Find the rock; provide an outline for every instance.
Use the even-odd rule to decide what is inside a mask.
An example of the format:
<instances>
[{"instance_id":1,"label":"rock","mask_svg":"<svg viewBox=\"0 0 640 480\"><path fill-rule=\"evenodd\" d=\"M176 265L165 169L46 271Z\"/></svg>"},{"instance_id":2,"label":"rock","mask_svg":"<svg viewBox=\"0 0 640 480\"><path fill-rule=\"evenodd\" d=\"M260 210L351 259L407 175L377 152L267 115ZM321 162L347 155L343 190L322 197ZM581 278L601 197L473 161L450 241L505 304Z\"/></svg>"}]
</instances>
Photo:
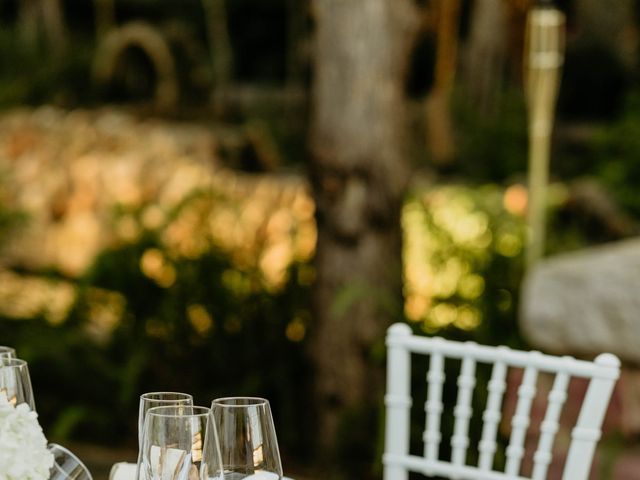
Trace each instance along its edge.
<instances>
[{"instance_id":1,"label":"rock","mask_svg":"<svg viewBox=\"0 0 640 480\"><path fill-rule=\"evenodd\" d=\"M527 276L523 285L520 319L522 331L534 347L556 354L593 355L604 351L613 353L628 361L636 363L640 362L640 245L638 238L583 250L579 252L560 255L541 261Z\"/></svg>"}]
</instances>

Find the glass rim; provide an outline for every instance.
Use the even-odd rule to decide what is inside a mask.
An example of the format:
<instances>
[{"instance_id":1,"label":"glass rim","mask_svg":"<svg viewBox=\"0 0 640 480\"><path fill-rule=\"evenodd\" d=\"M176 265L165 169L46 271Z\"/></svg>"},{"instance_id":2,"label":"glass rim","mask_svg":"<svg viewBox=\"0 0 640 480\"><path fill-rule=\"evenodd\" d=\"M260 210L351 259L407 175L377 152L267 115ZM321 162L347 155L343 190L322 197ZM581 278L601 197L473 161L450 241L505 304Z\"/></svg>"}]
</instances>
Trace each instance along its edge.
<instances>
[{"instance_id":1,"label":"glass rim","mask_svg":"<svg viewBox=\"0 0 640 480\"><path fill-rule=\"evenodd\" d=\"M0 368L9 367L24 367L28 366L28 363L24 360L17 358L6 358L2 357L4 358L0 358Z\"/></svg>"},{"instance_id":2,"label":"glass rim","mask_svg":"<svg viewBox=\"0 0 640 480\"><path fill-rule=\"evenodd\" d=\"M7 352L15 354L16 352L16 350L12 347L7 346L3 345L0 345L0 352Z\"/></svg>"},{"instance_id":3,"label":"glass rim","mask_svg":"<svg viewBox=\"0 0 640 480\"><path fill-rule=\"evenodd\" d=\"M140 397L141 400L150 400L156 402L164 402L169 403L178 402L182 400L189 400L193 401L193 396L190 394L182 392L166 391L157 391L155 392L149 392L141 394ZM155 398L152 396L158 396L161 395L169 395L182 396L182 398L167 399L159 398Z\"/></svg>"},{"instance_id":4,"label":"glass rim","mask_svg":"<svg viewBox=\"0 0 640 480\"><path fill-rule=\"evenodd\" d=\"M50 452L53 447L60 450L65 454L69 456L75 460L78 464L84 468L86 472L90 472L86 466L78 457L78 456L65 447L59 444L55 443L48 443L48 445L47 446ZM57 463L54 464L57 465Z\"/></svg>"},{"instance_id":5,"label":"glass rim","mask_svg":"<svg viewBox=\"0 0 640 480\"><path fill-rule=\"evenodd\" d=\"M227 408L263 407L270 405L268 400L264 398L260 397L247 397L237 396L235 397L225 397L214 399L212 402L212 408L214 405L217 406ZM239 400L246 403L229 403L232 402L238 402Z\"/></svg>"},{"instance_id":6,"label":"glass rim","mask_svg":"<svg viewBox=\"0 0 640 480\"><path fill-rule=\"evenodd\" d=\"M179 418L190 417L192 418L197 417L208 416L211 412L211 408L202 406L182 405L176 406L159 406L150 408L146 413L145 418L146 420L151 415L158 417ZM163 410L169 411L169 409L182 408L186 408L184 407L192 409L192 413L182 413L178 414L162 413ZM194 413L195 409L202 413Z\"/></svg>"}]
</instances>

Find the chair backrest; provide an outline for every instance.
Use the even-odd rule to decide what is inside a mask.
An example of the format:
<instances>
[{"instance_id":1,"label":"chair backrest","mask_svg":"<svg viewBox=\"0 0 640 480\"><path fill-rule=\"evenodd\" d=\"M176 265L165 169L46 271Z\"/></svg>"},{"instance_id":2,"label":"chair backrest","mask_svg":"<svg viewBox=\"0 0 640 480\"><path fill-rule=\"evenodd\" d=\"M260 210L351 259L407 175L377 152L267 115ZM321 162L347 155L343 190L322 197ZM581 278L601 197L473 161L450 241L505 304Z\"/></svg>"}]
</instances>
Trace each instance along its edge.
<instances>
[{"instance_id":1,"label":"chair backrest","mask_svg":"<svg viewBox=\"0 0 640 480\"><path fill-rule=\"evenodd\" d=\"M611 354L601 354L592 362L578 360L571 357L557 357L536 352L517 351L504 347L481 346L471 342L455 342L437 338L414 336L407 324L395 324L387 331L387 372L385 452L383 457L384 469L384 480L407 480L409 472L418 472L425 475L464 480L545 480L552 457L552 449L571 376L591 379L576 424L571 433L571 443L564 467L563 480L587 480L596 444L600 437L602 424L620 368L618 357ZM425 404L426 426L423 437L425 450L422 456L411 455L409 450L411 397L411 353L429 355L427 400ZM520 473L532 402L535 396L539 371L555 374L535 453L531 477L522 477ZM496 439L502 415L502 406L509 367L524 369L523 379L517 394L517 404L511 422L511 432L506 454L506 467L504 472L494 471L494 457L497 447ZM440 459L441 423L445 358L459 359L461 363L457 384L457 397L453 415L454 420L450 459ZM483 363L492 365L491 376L487 388L487 400L483 415L483 428L477 450L479 460L476 466L465 465L469 447L469 426L472 413L472 400L476 377L476 366Z\"/></svg>"}]
</instances>

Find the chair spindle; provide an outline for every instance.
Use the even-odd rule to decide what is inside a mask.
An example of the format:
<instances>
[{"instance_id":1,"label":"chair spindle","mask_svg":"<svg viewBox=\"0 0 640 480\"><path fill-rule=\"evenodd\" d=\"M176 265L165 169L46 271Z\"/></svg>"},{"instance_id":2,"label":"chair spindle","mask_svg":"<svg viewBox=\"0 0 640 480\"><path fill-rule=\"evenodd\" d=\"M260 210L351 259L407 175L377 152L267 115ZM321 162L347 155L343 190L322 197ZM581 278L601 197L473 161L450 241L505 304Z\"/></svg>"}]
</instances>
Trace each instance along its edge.
<instances>
[{"instance_id":1,"label":"chair spindle","mask_svg":"<svg viewBox=\"0 0 640 480\"><path fill-rule=\"evenodd\" d=\"M534 455L534 464L532 476L532 480L546 480L548 468L552 458L552 449L555 437L559 427L559 421L563 406L567 397L567 393L570 377L567 373L561 371L556 376L550 393L548 397L548 404L544 419L541 424L540 429L540 436L537 449Z\"/></svg>"},{"instance_id":2,"label":"chair spindle","mask_svg":"<svg viewBox=\"0 0 640 480\"><path fill-rule=\"evenodd\" d=\"M502 402L504 392L506 388L506 382L507 366L504 361L497 359L494 365L488 387L489 394L485 411L483 415L484 424L479 448L480 455L478 467L480 471L490 471L493 466L494 457L496 449L496 439L498 427L501 418ZM499 351L508 351L507 347L500 347Z\"/></svg>"},{"instance_id":3,"label":"chair spindle","mask_svg":"<svg viewBox=\"0 0 640 480\"><path fill-rule=\"evenodd\" d=\"M511 421L512 428L510 440L506 452L507 460L505 472L508 475L517 476L520 471L522 459L524 455L524 447L525 439L530 420L530 414L532 402L536 392L536 384L538 372L534 366L526 367L522 382L518 390L518 400L515 413ZM540 352L533 352L529 355L533 357L540 356Z\"/></svg>"},{"instance_id":4,"label":"chair spindle","mask_svg":"<svg viewBox=\"0 0 640 480\"><path fill-rule=\"evenodd\" d=\"M437 346L442 340L437 337L434 341L435 349L430 360L429 370L427 375L428 387L428 391L427 400L425 404L426 420L426 429L423 436L424 442L424 455L427 460L437 460L439 447L441 438L440 427L441 414L443 409L442 396L442 388L445 379L444 368L444 357L442 353L437 351Z\"/></svg>"},{"instance_id":5,"label":"chair spindle","mask_svg":"<svg viewBox=\"0 0 640 480\"><path fill-rule=\"evenodd\" d=\"M468 431L470 419L472 415L472 401L473 391L475 384L475 377L476 363L474 359L470 357L464 357L461 368L461 372L457 380L458 391L457 402L454 411L455 422L454 425L454 431L451 442L452 448L452 464L461 466L466 464L466 456L469 443Z\"/></svg>"}]
</instances>

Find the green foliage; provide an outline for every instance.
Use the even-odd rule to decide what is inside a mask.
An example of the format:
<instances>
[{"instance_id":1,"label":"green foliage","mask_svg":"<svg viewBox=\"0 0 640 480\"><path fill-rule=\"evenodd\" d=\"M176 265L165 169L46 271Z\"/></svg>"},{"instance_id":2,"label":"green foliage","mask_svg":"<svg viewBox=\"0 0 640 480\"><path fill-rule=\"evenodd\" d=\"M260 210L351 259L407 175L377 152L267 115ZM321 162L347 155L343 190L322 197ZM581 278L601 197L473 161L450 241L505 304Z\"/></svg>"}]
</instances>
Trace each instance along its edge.
<instances>
[{"instance_id":1,"label":"green foliage","mask_svg":"<svg viewBox=\"0 0 640 480\"><path fill-rule=\"evenodd\" d=\"M621 118L610 127L604 130L594 139L592 154L599 161L596 167L598 176L620 204L636 217L640 216L640 198L637 187L640 182L640 158L638 154L640 150L640 91L631 95L626 103L626 108Z\"/></svg>"},{"instance_id":2,"label":"green foliage","mask_svg":"<svg viewBox=\"0 0 640 480\"><path fill-rule=\"evenodd\" d=\"M26 223L28 217L24 213L8 206L8 194L6 186L10 180L10 176L7 171L0 171L0 249L7 240L8 240L9 236Z\"/></svg>"},{"instance_id":3,"label":"green foliage","mask_svg":"<svg viewBox=\"0 0 640 480\"><path fill-rule=\"evenodd\" d=\"M176 276L172 286L162 287L143 274L140 267L142 256L151 249L162 249L160 241L149 233L138 242L102 253L90 272L82 279L78 298L66 321L58 326L49 325L44 319L24 320L0 320L0 339L17 347L30 364L39 412L53 439L75 438L94 441L120 443L124 437L131 443L136 439L137 396L144 391L171 390L192 392L197 402L206 405L215 397L230 395L260 395L272 399L281 441L293 452L303 449L300 425L307 415L304 399L307 391L308 368L301 343L286 339L287 327L293 318L307 317L307 290L295 282L297 266L292 267L291 281L278 293L269 293L259 285L257 274L236 270L225 256L213 247L198 259L173 259ZM107 334L95 335L101 316L95 312L96 288L120 295L127 301L124 309L109 307L117 316L115 328ZM239 289L228 279L235 276L253 288Z\"/></svg>"},{"instance_id":4,"label":"green foliage","mask_svg":"<svg viewBox=\"0 0 640 480\"><path fill-rule=\"evenodd\" d=\"M370 283L365 281L355 281L350 284L345 286L337 293L331 306L331 314L336 317L344 317L347 312L355 305L361 302L373 302L379 311L383 312L392 318L397 316L401 309L401 305L397 298L390 292L384 289L376 287Z\"/></svg>"},{"instance_id":5,"label":"green foliage","mask_svg":"<svg viewBox=\"0 0 640 480\"><path fill-rule=\"evenodd\" d=\"M454 111L456 119L458 147L458 161L453 173L472 183L503 182L515 176L524 174L527 169L527 116L522 91L514 89L506 92L497 92L495 111L483 112L473 108L461 98L455 98Z\"/></svg>"},{"instance_id":6,"label":"green foliage","mask_svg":"<svg viewBox=\"0 0 640 480\"><path fill-rule=\"evenodd\" d=\"M592 41L584 41L574 44L570 44L567 51L558 101L558 113L561 118L599 119L606 118L613 118L617 115L624 104L624 95L630 83L631 77L630 73L618 57L613 49Z\"/></svg>"},{"instance_id":7,"label":"green foliage","mask_svg":"<svg viewBox=\"0 0 640 480\"><path fill-rule=\"evenodd\" d=\"M337 436L335 465L327 470L334 472L339 471L344 475L339 478L349 479L354 478L372 478L372 465L379 461L380 456L373 457L376 437L380 434L380 427L375 419L380 418L374 408L370 404L354 409L347 409L341 413Z\"/></svg>"},{"instance_id":8,"label":"green foliage","mask_svg":"<svg viewBox=\"0 0 640 480\"><path fill-rule=\"evenodd\" d=\"M91 43L84 39L72 38L69 52L59 57L46 50L31 50L22 43L13 29L0 25L0 107L25 104L33 105L51 102L66 105L73 105L81 102L85 103L91 99L90 71L92 50Z\"/></svg>"},{"instance_id":9,"label":"green foliage","mask_svg":"<svg viewBox=\"0 0 640 480\"><path fill-rule=\"evenodd\" d=\"M524 219L505 210L504 203L521 191L517 188L507 191L493 184L475 188L460 186L442 187L429 191L416 192L406 204L403 218L405 237L405 292L408 297L406 312L410 320L417 322L425 333L444 335L450 338L474 340L481 343L518 345L520 341L516 326L518 290L523 273L522 256L525 238Z\"/></svg>"}]
</instances>

